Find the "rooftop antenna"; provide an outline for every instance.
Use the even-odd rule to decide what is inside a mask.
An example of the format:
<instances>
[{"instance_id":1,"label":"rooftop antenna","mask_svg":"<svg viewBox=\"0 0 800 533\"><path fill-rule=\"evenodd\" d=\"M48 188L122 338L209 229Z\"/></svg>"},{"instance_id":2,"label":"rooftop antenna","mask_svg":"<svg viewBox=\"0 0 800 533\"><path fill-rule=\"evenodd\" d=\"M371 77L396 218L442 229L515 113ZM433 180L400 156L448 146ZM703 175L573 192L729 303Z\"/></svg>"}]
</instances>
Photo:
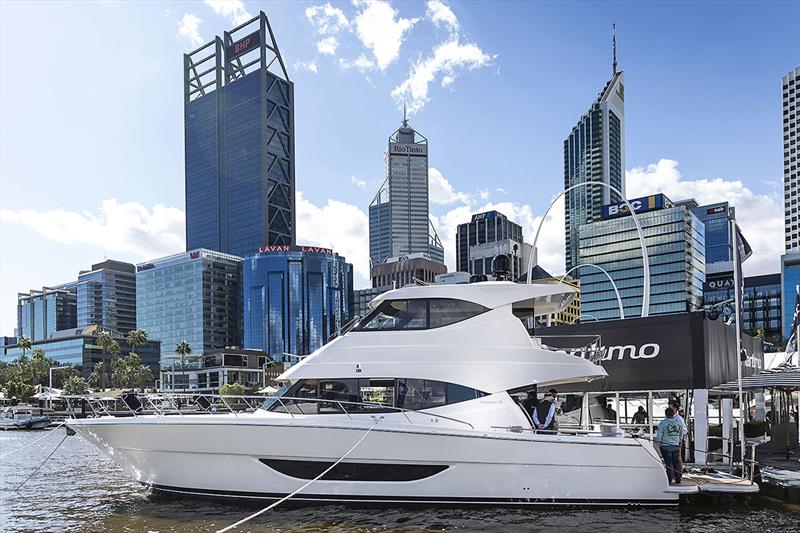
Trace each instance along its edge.
<instances>
[{"instance_id":1,"label":"rooftop antenna","mask_svg":"<svg viewBox=\"0 0 800 533\"><path fill-rule=\"evenodd\" d=\"M616 48L615 22L612 26L612 44L613 52L612 75L615 75L617 72Z\"/></svg>"},{"instance_id":2,"label":"rooftop antenna","mask_svg":"<svg viewBox=\"0 0 800 533\"><path fill-rule=\"evenodd\" d=\"M406 104L404 100L403 113L403 119L402 126L406 128L408 127L407 119Z\"/></svg>"}]
</instances>

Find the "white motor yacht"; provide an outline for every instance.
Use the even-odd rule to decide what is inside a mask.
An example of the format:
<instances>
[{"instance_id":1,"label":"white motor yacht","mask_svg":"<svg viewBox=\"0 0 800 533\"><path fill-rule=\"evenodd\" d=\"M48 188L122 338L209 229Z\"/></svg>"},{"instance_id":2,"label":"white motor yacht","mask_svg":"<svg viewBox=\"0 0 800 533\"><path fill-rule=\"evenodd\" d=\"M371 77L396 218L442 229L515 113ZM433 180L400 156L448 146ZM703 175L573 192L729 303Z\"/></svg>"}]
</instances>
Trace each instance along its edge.
<instances>
[{"instance_id":1,"label":"white motor yacht","mask_svg":"<svg viewBox=\"0 0 800 533\"><path fill-rule=\"evenodd\" d=\"M188 416L157 414L128 417L105 416L68 420L68 425L153 490L191 495L274 500L293 492L345 457L342 461L295 496L296 500L355 502L514 505L558 504L575 505L670 505L678 502L678 494L670 490L661 460L649 441L616 434L608 435L579 431L537 431L512 394L537 385L540 391L557 385L600 379L607 374L592 358L550 348L530 335L520 315L548 315L563 310L575 296L570 286L484 282L465 285L436 285L407 287L387 292L370 302L371 312L353 327L287 370L278 378L286 387L252 413L202 414Z\"/></svg>"}]
</instances>

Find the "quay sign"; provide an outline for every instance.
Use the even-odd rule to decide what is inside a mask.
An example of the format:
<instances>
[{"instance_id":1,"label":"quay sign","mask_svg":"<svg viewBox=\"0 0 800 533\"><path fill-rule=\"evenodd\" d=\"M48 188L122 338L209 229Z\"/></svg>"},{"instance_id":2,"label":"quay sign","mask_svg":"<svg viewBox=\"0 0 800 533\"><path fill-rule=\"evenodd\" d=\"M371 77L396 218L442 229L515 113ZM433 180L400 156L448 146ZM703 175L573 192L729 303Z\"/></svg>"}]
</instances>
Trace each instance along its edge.
<instances>
[{"instance_id":1,"label":"quay sign","mask_svg":"<svg viewBox=\"0 0 800 533\"><path fill-rule=\"evenodd\" d=\"M633 199L628 201L636 214L643 213L667 207L666 204L664 194L657 194L649 196ZM618 202L612 204L602 205L602 219L604 220L616 218L629 215L628 205L624 202Z\"/></svg>"},{"instance_id":2,"label":"quay sign","mask_svg":"<svg viewBox=\"0 0 800 533\"><path fill-rule=\"evenodd\" d=\"M427 145L421 144L411 144L389 143L389 155L420 155L424 156L427 155Z\"/></svg>"},{"instance_id":3,"label":"quay sign","mask_svg":"<svg viewBox=\"0 0 800 533\"><path fill-rule=\"evenodd\" d=\"M260 31L256 31L252 33L228 46L226 52L226 56L228 60L234 59L254 49L260 45Z\"/></svg>"},{"instance_id":4,"label":"quay sign","mask_svg":"<svg viewBox=\"0 0 800 533\"><path fill-rule=\"evenodd\" d=\"M329 255L333 255L333 250L328 248L321 247L305 246L283 245L272 245L270 246L260 246L258 251L261 253L273 253L292 252L315 253L320 253Z\"/></svg>"},{"instance_id":5,"label":"quay sign","mask_svg":"<svg viewBox=\"0 0 800 533\"><path fill-rule=\"evenodd\" d=\"M714 279L709 280L704 283L704 292L734 289L734 281L732 273L731 275L722 278Z\"/></svg>"}]
</instances>

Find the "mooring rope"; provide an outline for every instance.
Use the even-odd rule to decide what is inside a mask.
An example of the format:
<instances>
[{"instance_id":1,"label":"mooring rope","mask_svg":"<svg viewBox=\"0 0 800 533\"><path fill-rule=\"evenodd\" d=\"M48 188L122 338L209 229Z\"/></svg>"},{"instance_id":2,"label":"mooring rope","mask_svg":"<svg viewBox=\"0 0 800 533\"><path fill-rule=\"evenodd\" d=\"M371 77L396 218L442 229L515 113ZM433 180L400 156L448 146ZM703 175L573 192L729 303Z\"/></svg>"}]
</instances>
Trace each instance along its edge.
<instances>
[{"instance_id":1,"label":"mooring rope","mask_svg":"<svg viewBox=\"0 0 800 533\"><path fill-rule=\"evenodd\" d=\"M61 445L67 437L69 435L65 433L61 440L58 444L44 460L27 478L14 489L15 493L17 491L40 470L44 465Z\"/></svg>"},{"instance_id":2,"label":"mooring rope","mask_svg":"<svg viewBox=\"0 0 800 533\"><path fill-rule=\"evenodd\" d=\"M351 448L334 463L317 476L306 483L290 494L249 516L231 525L216 531L216 533L224 533L237 528L241 525L276 507L280 504L288 500L299 493L304 489L321 478L335 467L360 445L361 443L375 426L373 424L366 432Z\"/></svg>"},{"instance_id":3,"label":"mooring rope","mask_svg":"<svg viewBox=\"0 0 800 533\"><path fill-rule=\"evenodd\" d=\"M54 428L41 437L29 443L4 454L0 456L0 460L4 459L18 452L35 444L47 437L61 427L66 423L66 421L59 424Z\"/></svg>"}]
</instances>

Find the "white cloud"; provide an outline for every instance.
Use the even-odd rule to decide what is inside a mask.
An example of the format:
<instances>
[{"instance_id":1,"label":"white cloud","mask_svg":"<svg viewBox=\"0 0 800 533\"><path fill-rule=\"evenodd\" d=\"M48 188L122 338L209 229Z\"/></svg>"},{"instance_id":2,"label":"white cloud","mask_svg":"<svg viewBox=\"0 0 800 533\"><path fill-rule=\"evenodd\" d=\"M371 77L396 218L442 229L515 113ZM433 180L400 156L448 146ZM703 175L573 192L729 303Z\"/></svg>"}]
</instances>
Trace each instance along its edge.
<instances>
[{"instance_id":1,"label":"white cloud","mask_svg":"<svg viewBox=\"0 0 800 533\"><path fill-rule=\"evenodd\" d=\"M335 200L328 199L323 207L318 207L303 197L303 192L297 191L297 242L301 245L313 245L327 247L344 256L348 262L352 264L360 282L355 285L365 286L370 278L369 266L368 218L365 212L355 205Z\"/></svg>"},{"instance_id":2,"label":"white cloud","mask_svg":"<svg viewBox=\"0 0 800 533\"><path fill-rule=\"evenodd\" d=\"M662 158L657 163L631 169L626 172L626 191L629 198L639 197L661 192L674 201L693 198L701 205L727 201L736 208L737 223L753 249L753 254L744 264L745 274L750 275L779 272L780 267L780 256L784 250L784 231L782 199L776 194L756 194L738 180L727 180L720 178L689 180L683 179L678 169L678 161Z\"/></svg>"},{"instance_id":3,"label":"white cloud","mask_svg":"<svg viewBox=\"0 0 800 533\"><path fill-rule=\"evenodd\" d=\"M347 28L350 23L342 10L333 6L329 3L322 5L317 5L306 8L305 15L308 20L320 35L334 35Z\"/></svg>"},{"instance_id":4,"label":"white cloud","mask_svg":"<svg viewBox=\"0 0 800 533\"><path fill-rule=\"evenodd\" d=\"M463 69L472 70L490 65L495 56L491 56L472 43L463 44L456 39L441 44L434 51L432 56L416 62L412 67L408 79L394 89L391 94L398 103L408 103L408 111L412 114L420 110L429 100L429 87L441 74L443 77L441 83L444 88L450 86Z\"/></svg>"},{"instance_id":5,"label":"white cloud","mask_svg":"<svg viewBox=\"0 0 800 533\"><path fill-rule=\"evenodd\" d=\"M318 68L316 62L312 61L305 62L297 60L293 65L293 68L295 71L304 70L317 74L318 72Z\"/></svg>"},{"instance_id":6,"label":"white cloud","mask_svg":"<svg viewBox=\"0 0 800 533\"><path fill-rule=\"evenodd\" d=\"M203 44L204 40L199 33L199 26L202 22L202 20L194 14L186 13L178 24L178 34L189 42L192 47L197 47Z\"/></svg>"},{"instance_id":7,"label":"white cloud","mask_svg":"<svg viewBox=\"0 0 800 533\"><path fill-rule=\"evenodd\" d=\"M437 27L442 23L446 25L451 32L456 33L460 30L458 19L452 10L446 4L439 0L431 0L427 2L426 15Z\"/></svg>"},{"instance_id":8,"label":"white cloud","mask_svg":"<svg viewBox=\"0 0 800 533\"><path fill-rule=\"evenodd\" d=\"M403 43L405 35L419 20L418 18L406 19L398 16L397 12L388 2L381 0L354 0L354 4L361 9L354 20L357 35L360 40L373 54L378 67L382 71L398 58L400 49Z\"/></svg>"},{"instance_id":9,"label":"white cloud","mask_svg":"<svg viewBox=\"0 0 800 533\"><path fill-rule=\"evenodd\" d=\"M114 197L102 202L98 212L79 212L63 210L39 211L33 209L15 210L6 209L0 210L0 221L30 229L48 240L64 244L84 245L108 252L132 254L142 259L154 258L172 254L184 250L184 213L179 209L158 204L149 209L144 205L134 202L119 203Z\"/></svg>"},{"instance_id":10,"label":"white cloud","mask_svg":"<svg viewBox=\"0 0 800 533\"><path fill-rule=\"evenodd\" d=\"M447 205L459 201L465 204L469 204L470 200L469 195L465 193L455 191L453 186L436 167L429 167L429 198L430 202L436 204Z\"/></svg>"},{"instance_id":11,"label":"white cloud","mask_svg":"<svg viewBox=\"0 0 800 533\"><path fill-rule=\"evenodd\" d=\"M337 49L339 44L336 37L331 36L320 40L316 44L318 52L324 55L335 55Z\"/></svg>"},{"instance_id":12,"label":"white cloud","mask_svg":"<svg viewBox=\"0 0 800 533\"><path fill-rule=\"evenodd\" d=\"M368 58L362 53L354 60L350 60L343 58L339 58L339 64L342 68L349 69L353 68L363 73L377 68L374 62Z\"/></svg>"},{"instance_id":13,"label":"white cloud","mask_svg":"<svg viewBox=\"0 0 800 533\"><path fill-rule=\"evenodd\" d=\"M210 7L218 15L228 18L232 24L237 25L243 24L252 18L252 16L245 7L243 2L239 0L205 0L205 4Z\"/></svg>"},{"instance_id":14,"label":"white cloud","mask_svg":"<svg viewBox=\"0 0 800 533\"><path fill-rule=\"evenodd\" d=\"M363 180L361 180L355 177L356 176L351 176L351 182L354 186L355 185L361 189L366 190L367 187L367 183Z\"/></svg>"}]
</instances>

